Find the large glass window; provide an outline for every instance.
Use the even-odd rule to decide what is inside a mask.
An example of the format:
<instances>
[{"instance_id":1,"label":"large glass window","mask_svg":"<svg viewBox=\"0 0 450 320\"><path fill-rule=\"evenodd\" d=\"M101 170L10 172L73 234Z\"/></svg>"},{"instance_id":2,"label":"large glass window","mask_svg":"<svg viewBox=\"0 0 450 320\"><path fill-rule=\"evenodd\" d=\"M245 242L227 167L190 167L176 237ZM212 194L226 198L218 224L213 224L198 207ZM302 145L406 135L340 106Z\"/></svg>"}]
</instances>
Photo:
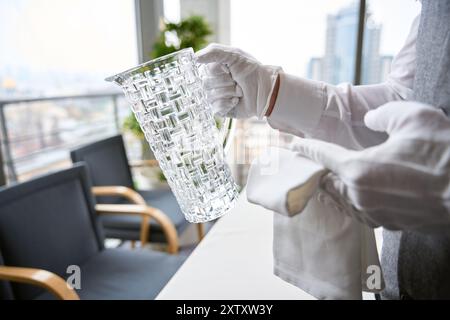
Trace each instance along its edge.
<instances>
[{"instance_id":1,"label":"large glass window","mask_svg":"<svg viewBox=\"0 0 450 320\"><path fill-rule=\"evenodd\" d=\"M133 65L137 62L137 51L133 0L11 0L0 0L0 97L44 96L91 92L111 88L103 80L105 76Z\"/></svg>"},{"instance_id":2,"label":"large glass window","mask_svg":"<svg viewBox=\"0 0 450 320\"><path fill-rule=\"evenodd\" d=\"M94 96L99 93L117 92L113 85L104 81L105 77L137 64L137 48L134 0L0 0L0 130L0 140L9 180L22 179L69 164L69 150L81 144L90 142L117 133L128 110L122 99L112 95ZM55 99L62 96L71 96L71 98ZM33 101L22 99L45 99Z\"/></svg>"},{"instance_id":3,"label":"large glass window","mask_svg":"<svg viewBox=\"0 0 450 320\"><path fill-rule=\"evenodd\" d=\"M28 97L48 97L56 95L76 95L116 89L102 79L137 63L137 48L134 0L0 0L0 100ZM192 14L204 15L215 33L211 40L238 47L250 53L263 63L282 66L287 73L331 83L353 82L355 78L360 0L345 0L163 0L165 19L175 22ZM3 108L8 138L0 132L2 144L8 161L13 161L20 176L33 170L67 157L67 151L70 147L117 132L129 111L121 98L98 97L47 101L7 103ZM413 19L420 12L420 2L412 0L367 0L364 36L361 82L365 84L381 82L387 77L393 57L403 45ZM288 144L294 137L273 130L264 122L251 119L237 122L233 150L233 164L241 184L245 183L248 165L268 144Z\"/></svg>"},{"instance_id":4,"label":"large glass window","mask_svg":"<svg viewBox=\"0 0 450 320\"><path fill-rule=\"evenodd\" d=\"M355 55L359 2L348 0L291 1L287 0L249 0L243 1L231 0L231 44L247 51L259 59L264 63L282 66L288 73L320 79L335 79L339 78L345 81L352 81Z\"/></svg>"},{"instance_id":5,"label":"large glass window","mask_svg":"<svg viewBox=\"0 0 450 320\"><path fill-rule=\"evenodd\" d=\"M362 67L362 84L369 84L379 83L385 80L390 71L391 65L393 58L402 47L410 30L411 25L414 19L420 12L420 1L406 0L387 1L383 0L369 0L367 4Z\"/></svg>"},{"instance_id":6,"label":"large glass window","mask_svg":"<svg viewBox=\"0 0 450 320\"><path fill-rule=\"evenodd\" d=\"M296 1L284 0L231 0L231 44L244 50L253 55L263 63L282 66L285 72L312 79L326 81L331 83L350 82L354 80L359 12L359 1L345 0L318 0L314 1L300 0ZM285 145L290 143L294 137L271 129L265 121L259 121L255 119L238 121L236 133L233 158L236 175L240 184L245 184L249 165L253 159L270 144Z\"/></svg>"}]
</instances>

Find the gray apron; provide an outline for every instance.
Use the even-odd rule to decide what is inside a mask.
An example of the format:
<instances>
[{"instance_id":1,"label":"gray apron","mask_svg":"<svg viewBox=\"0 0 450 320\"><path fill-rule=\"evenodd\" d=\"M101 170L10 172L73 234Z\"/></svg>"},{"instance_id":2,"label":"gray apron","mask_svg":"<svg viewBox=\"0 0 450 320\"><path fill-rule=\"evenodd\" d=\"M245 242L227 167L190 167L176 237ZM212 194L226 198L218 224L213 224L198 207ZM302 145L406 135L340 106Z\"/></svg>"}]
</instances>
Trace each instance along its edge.
<instances>
[{"instance_id":1,"label":"gray apron","mask_svg":"<svg viewBox=\"0 0 450 320\"><path fill-rule=\"evenodd\" d=\"M381 296L386 299L450 299L450 231L441 231L434 234L423 234L409 231L395 232L384 230L383 235L382 265L386 283L386 287ZM416 46L417 53L416 70L414 89L415 100L440 108L450 116L450 0L423 0L421 18Z\"/></svg>"}]
</instances>

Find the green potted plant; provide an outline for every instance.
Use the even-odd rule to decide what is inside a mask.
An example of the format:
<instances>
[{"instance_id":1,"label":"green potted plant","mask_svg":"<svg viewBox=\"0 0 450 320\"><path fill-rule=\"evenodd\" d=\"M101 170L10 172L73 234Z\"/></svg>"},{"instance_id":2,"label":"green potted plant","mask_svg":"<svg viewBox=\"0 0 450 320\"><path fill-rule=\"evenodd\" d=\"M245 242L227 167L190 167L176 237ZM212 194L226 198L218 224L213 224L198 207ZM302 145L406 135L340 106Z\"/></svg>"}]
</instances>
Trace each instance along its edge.
<instances>
[{"instance_id":1,"label":"green potted plant","mask_svg":"<svg viewBox=\"0 0 450 320\"><path fill-rule=\"evenodd\" d=\"M175 52L181 49L192 47L195 51L199 50L208 44L208 36L212 35L212 31L207 21L201 16L193 15L182 20L178 23L166 23L158 39L155 43L151 55L152 59ZM171 41L170 37L175 38Z\"/></svg>"},{"instance_id":2,"label":"green potted plant","mask_svg":"<svg viewBox=\"0 0 450 320\"><path fill-rule=\"evenodd\" d=\"M206 20L201 16L193 15L182 20L178 23L165 23L165 24L157 40L154 44L150 57L152 59L175 52L181 49L192 47L196 51L202 48L208 44L207 37L213 34L210 26ZM154 159L153 154L133 113L130 113L128 117L125 118L123 125L123 129L131 133L141 141L142 153L142 159ZM161 172L161 174L157 176L160 181L164 181L165 179Z\"/></svg>"}]
</instances>

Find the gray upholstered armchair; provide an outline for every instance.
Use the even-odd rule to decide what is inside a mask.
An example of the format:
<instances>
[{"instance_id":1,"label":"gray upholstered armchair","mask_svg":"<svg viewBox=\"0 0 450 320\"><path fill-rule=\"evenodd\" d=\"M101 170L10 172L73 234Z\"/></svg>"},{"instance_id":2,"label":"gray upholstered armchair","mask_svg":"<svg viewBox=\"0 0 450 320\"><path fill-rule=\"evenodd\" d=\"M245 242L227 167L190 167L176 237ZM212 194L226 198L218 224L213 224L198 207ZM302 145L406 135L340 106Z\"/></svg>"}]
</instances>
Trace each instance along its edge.
<instances>
[{"instance_id":1,"label":"gray upholstered armchair","mask_svg":"<svg viewBox=\"0 0 450 320\"><path fill-rule=\"evenodd\" d=\"M91 192L91 185L84 165L76 165L72 168L0 189L0 299L51 299L55 297L62 299L153 299L164 286L185 260L182 256L147 250L105 249L103 232L99 225L99 213L106 215L120 213L155 219L167 223L157 212L149 209L144 205L96 205ZM67 268L73 265L79 266L81 288L74 290L67 286L64 278L68 277Z\"/></svg>"},{"instance_id":2,"label":"gray upholstered armchair","mask_svg":"<svg viewBox=\"0 0 450 320\"><path fill-rule=\"evenodd\" d=\"M97 202L103 204L130 204L147 205L149 211L153 212L153 216L143 216L141 220L137 215L122 215L118 212L114 215L102 216L101 221L106 237L135 241L140 240L143 245L148 240L152 242L164 242L168 239L165 231L171 224L176 231L176 234L181 234L189 224L186 220L171 190L155 190L147 191L134 189L130 165L126 153L124 144L121 134L112 137L87 145L72 151L71 156L73 163L84 162L87 166L94 187L93 191L97 198ZM203 237L204 232L202 224L197 224L199 240ZM156 160L140 162L136 165L143 165L148 164L157 166Z\"/></svg>"}]
</instances>

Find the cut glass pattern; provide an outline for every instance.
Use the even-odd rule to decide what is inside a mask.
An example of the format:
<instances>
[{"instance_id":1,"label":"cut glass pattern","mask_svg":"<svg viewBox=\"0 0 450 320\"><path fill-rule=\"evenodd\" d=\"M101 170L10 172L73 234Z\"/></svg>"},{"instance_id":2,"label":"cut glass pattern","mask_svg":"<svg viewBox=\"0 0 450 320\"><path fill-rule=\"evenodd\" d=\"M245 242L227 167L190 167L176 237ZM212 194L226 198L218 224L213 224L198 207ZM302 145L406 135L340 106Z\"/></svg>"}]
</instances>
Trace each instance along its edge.
<instances>
[{"instance_id":1,"label":"cut glass pattern","mask_svg":"<svg viewBox=\"0 0 450 320\"><path fill-rule=\"evenodd\" d=\"M178 202L187 220L194 223L212 220L222 215L232 207L238 196L238 190L225 159L222 145L211 108L206 99L202 82L192 49L185 49L151 61L107 79L121 86L141 127Z\"/></svg>"}]
</instances>

